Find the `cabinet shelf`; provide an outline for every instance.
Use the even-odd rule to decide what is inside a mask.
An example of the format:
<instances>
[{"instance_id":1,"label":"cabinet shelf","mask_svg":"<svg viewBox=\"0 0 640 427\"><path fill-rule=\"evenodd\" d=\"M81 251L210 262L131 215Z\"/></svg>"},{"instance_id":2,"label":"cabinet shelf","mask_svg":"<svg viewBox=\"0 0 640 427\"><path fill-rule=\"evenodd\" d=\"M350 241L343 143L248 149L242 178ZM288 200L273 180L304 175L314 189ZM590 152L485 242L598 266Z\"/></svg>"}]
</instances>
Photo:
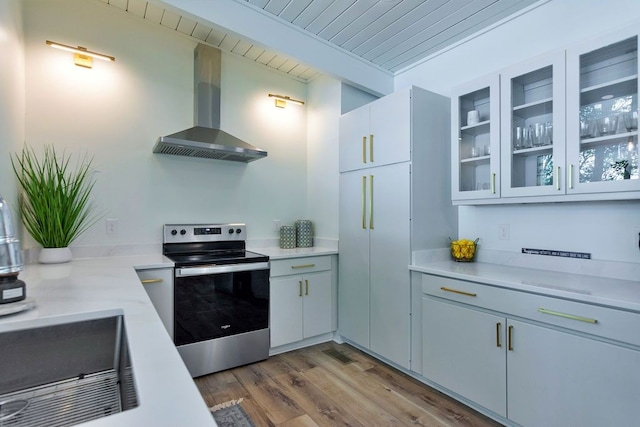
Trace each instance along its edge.
<instances>
[{"instance_id":1,"label":"cabinet shelf","mask_svg":"<svg viewBox=\"0 0 640 427\"><path fill-rule=\"evenodd\" d=\"M637 83L638 75L634 73L633 75L584 88L580 90L581 105L586 105L601 101L603 96L612 94L613 98L637 94Z\"/></svg>"},{"instance_id":2,"label":"cabinet shelf","mask_svg":"<svg viewBox=\"0 0 640 427\"><path fill-rule=\"evenodd\" d=\"M629 138L637 137L639 131L632 131L634 132L629 132L593 138L588 138L582 139L580 143L581 151L585 149L592 148L599 146L608 145L614 145L628 142Z\"/></svg>"},{"instance_id":3,"label":"cabinet shelf","mask_svg":"<svg viewBox=\"0 0 640 427\"><path fill-rule=\"evenodd\" d=\"M462 159L460 161L461 164L469 165L467 164L482 164L489 163L490 159L490 155L486 155L482 156L474 157Z\"/></svg>"},{"instance_id":4,"label":"cabinet shelf","mask_svg":"<svg viewBox=\"0 0 640 427\"><path fill-rule=\"evenodd\" d=\"M482 134L489 133L490 129L490 120L486 120L472 125L462 126L459 130L463 133L475 136Z\"/></svg>"},{"instance_id":5,"label":"cabinet shelf","mask_svg":"<svg viewBox=\"0 0 640 427\"><path fill-rule=\"evenodd\" d=\"M525 119L530 117L534 117L546 114L551 114L553 111L553 98L547 98L534 102L532 102L516 106L513 109L513 115L520 118Z\"/></svg>"},{"instance_id":6,"label":"cabinet shelf","mask_svg":"<svg viewBox=\"0 0 640 427\"><path fill-rule=\"evenodd\" d=\"M516 150L512 151L514 156L527 156L532 155L551 154L553 150L553 144L547 145L534 147L530 148Z\"/></svg>"}]
</instances>

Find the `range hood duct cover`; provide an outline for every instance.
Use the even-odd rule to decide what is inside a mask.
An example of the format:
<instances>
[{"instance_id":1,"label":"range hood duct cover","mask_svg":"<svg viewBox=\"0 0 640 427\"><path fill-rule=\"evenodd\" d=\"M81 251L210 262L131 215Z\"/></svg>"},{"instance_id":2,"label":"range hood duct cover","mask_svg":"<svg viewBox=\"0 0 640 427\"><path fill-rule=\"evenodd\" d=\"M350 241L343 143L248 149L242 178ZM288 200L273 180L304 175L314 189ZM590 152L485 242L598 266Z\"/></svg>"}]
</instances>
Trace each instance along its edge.
<instances>
[{"instance_id":1,"label":"range hood duct cover","mask_svg":"<svg viewBox=\"0 0 640 427\"><path fill-rule=\"evenodd\" d=\"M263 158L267 156L267 152L247 143L220 129L220 117L221 97L220 93L221 71L221 50L200 44L195 48L194 81L194 102L195 122L196 126L170 135L159 138L152 150L156 153L242 162L249 162Z\"/></svg>"}]
</instances>

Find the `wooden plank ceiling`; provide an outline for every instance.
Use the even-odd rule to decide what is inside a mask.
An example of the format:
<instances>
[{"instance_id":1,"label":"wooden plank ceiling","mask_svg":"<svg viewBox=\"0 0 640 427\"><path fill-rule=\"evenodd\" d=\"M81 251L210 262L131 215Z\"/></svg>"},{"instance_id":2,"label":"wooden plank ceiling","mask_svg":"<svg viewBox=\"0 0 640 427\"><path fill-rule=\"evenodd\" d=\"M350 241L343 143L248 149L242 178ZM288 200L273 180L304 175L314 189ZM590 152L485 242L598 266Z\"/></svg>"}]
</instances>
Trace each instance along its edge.
<instances>
[{"instance_id":1,"label":"wooden plank ceiling","mask_svg":"<svg viewBox=\"0 0 640 427\"><path fill-rule=\"evenodd\" d=\"M359 57L376 67L396 73L451 45L456 43L540 1L538 0L231 0L248 7L247 13L262 13L287 26L294 27L324 41L342 52ZM162 3L144 0L100 0L101 2L149 22L161 25L195 39L257 62L303 81L308 81L320 72L281 52L277 52L253 40L236 35L207 21L184 15L174 8L163 7Z\"/></svg>"}]
</instances>

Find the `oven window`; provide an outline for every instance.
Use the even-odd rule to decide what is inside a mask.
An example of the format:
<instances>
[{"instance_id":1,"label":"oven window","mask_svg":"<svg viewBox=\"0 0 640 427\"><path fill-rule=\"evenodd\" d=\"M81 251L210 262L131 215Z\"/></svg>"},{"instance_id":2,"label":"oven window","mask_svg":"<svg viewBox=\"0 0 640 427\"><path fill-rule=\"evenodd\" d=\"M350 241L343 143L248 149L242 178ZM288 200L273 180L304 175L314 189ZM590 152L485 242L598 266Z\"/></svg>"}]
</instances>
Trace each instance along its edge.
<instances>
[{"instance_id":1,"label":"oven window","mask_svg":"<svg viewBox=\"0 0 640 427\"><path fill-rule=\"evenodd\" d=\"M174 339L177 346L268 328L269 311L269 269L249 271L175 278L174 295L174 310L175 318Z\"/></svg>"}]
</instances>

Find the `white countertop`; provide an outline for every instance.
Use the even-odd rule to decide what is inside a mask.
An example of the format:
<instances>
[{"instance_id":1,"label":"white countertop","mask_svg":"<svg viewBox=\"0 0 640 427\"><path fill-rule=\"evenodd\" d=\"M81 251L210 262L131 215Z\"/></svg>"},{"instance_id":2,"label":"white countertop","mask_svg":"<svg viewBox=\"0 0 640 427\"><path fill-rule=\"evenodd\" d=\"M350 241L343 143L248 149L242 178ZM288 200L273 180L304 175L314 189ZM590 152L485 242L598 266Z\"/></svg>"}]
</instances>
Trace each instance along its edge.
<instances>
[{"instance_id":1,"label":"white countertop","mask_svg":"<svg viewBox=\"0 0 640 427\"><path fill-rule=\"evenodd\" d=\"M449 260L413 264L409 266L410 270L458 279L477 282L495 286L584 302L640 312L640 281L623 280L610 278L552 271L479 262L457 262Z\"/></svg>"},{"instance_id":2,"label":"white countertop","mask_svg":"<svg viewBox=\"0 0 640 427\"><path fill-rule=\"evenodd\" d=\"M173 263L161 255L136 256L77 259L67 264L49 265L28 265L18 277L26 283L27 297L35 299L36 307L28 311L0 317L0 332L57 323L63 320L75 321L93 317L92 312L117 310L123 313L139 404L136 408L83 424L89 426L216 426L215 422L137 276L133 267L172 267Z\"/></svg>"},{"instance_id":3,"label":"white countertop","mask_svg":"<svg viewBox=\"0 0 640 427\"><path fill-rule=\"evenodd\" d=\"M270 247L248 248L248 250L269 256L271 260L294 258L313 256L330 255L338 254L339 250L325 247L315 246L313 247L303 248L283 249L276 247Z\"/></svg>"}]
</instances>

